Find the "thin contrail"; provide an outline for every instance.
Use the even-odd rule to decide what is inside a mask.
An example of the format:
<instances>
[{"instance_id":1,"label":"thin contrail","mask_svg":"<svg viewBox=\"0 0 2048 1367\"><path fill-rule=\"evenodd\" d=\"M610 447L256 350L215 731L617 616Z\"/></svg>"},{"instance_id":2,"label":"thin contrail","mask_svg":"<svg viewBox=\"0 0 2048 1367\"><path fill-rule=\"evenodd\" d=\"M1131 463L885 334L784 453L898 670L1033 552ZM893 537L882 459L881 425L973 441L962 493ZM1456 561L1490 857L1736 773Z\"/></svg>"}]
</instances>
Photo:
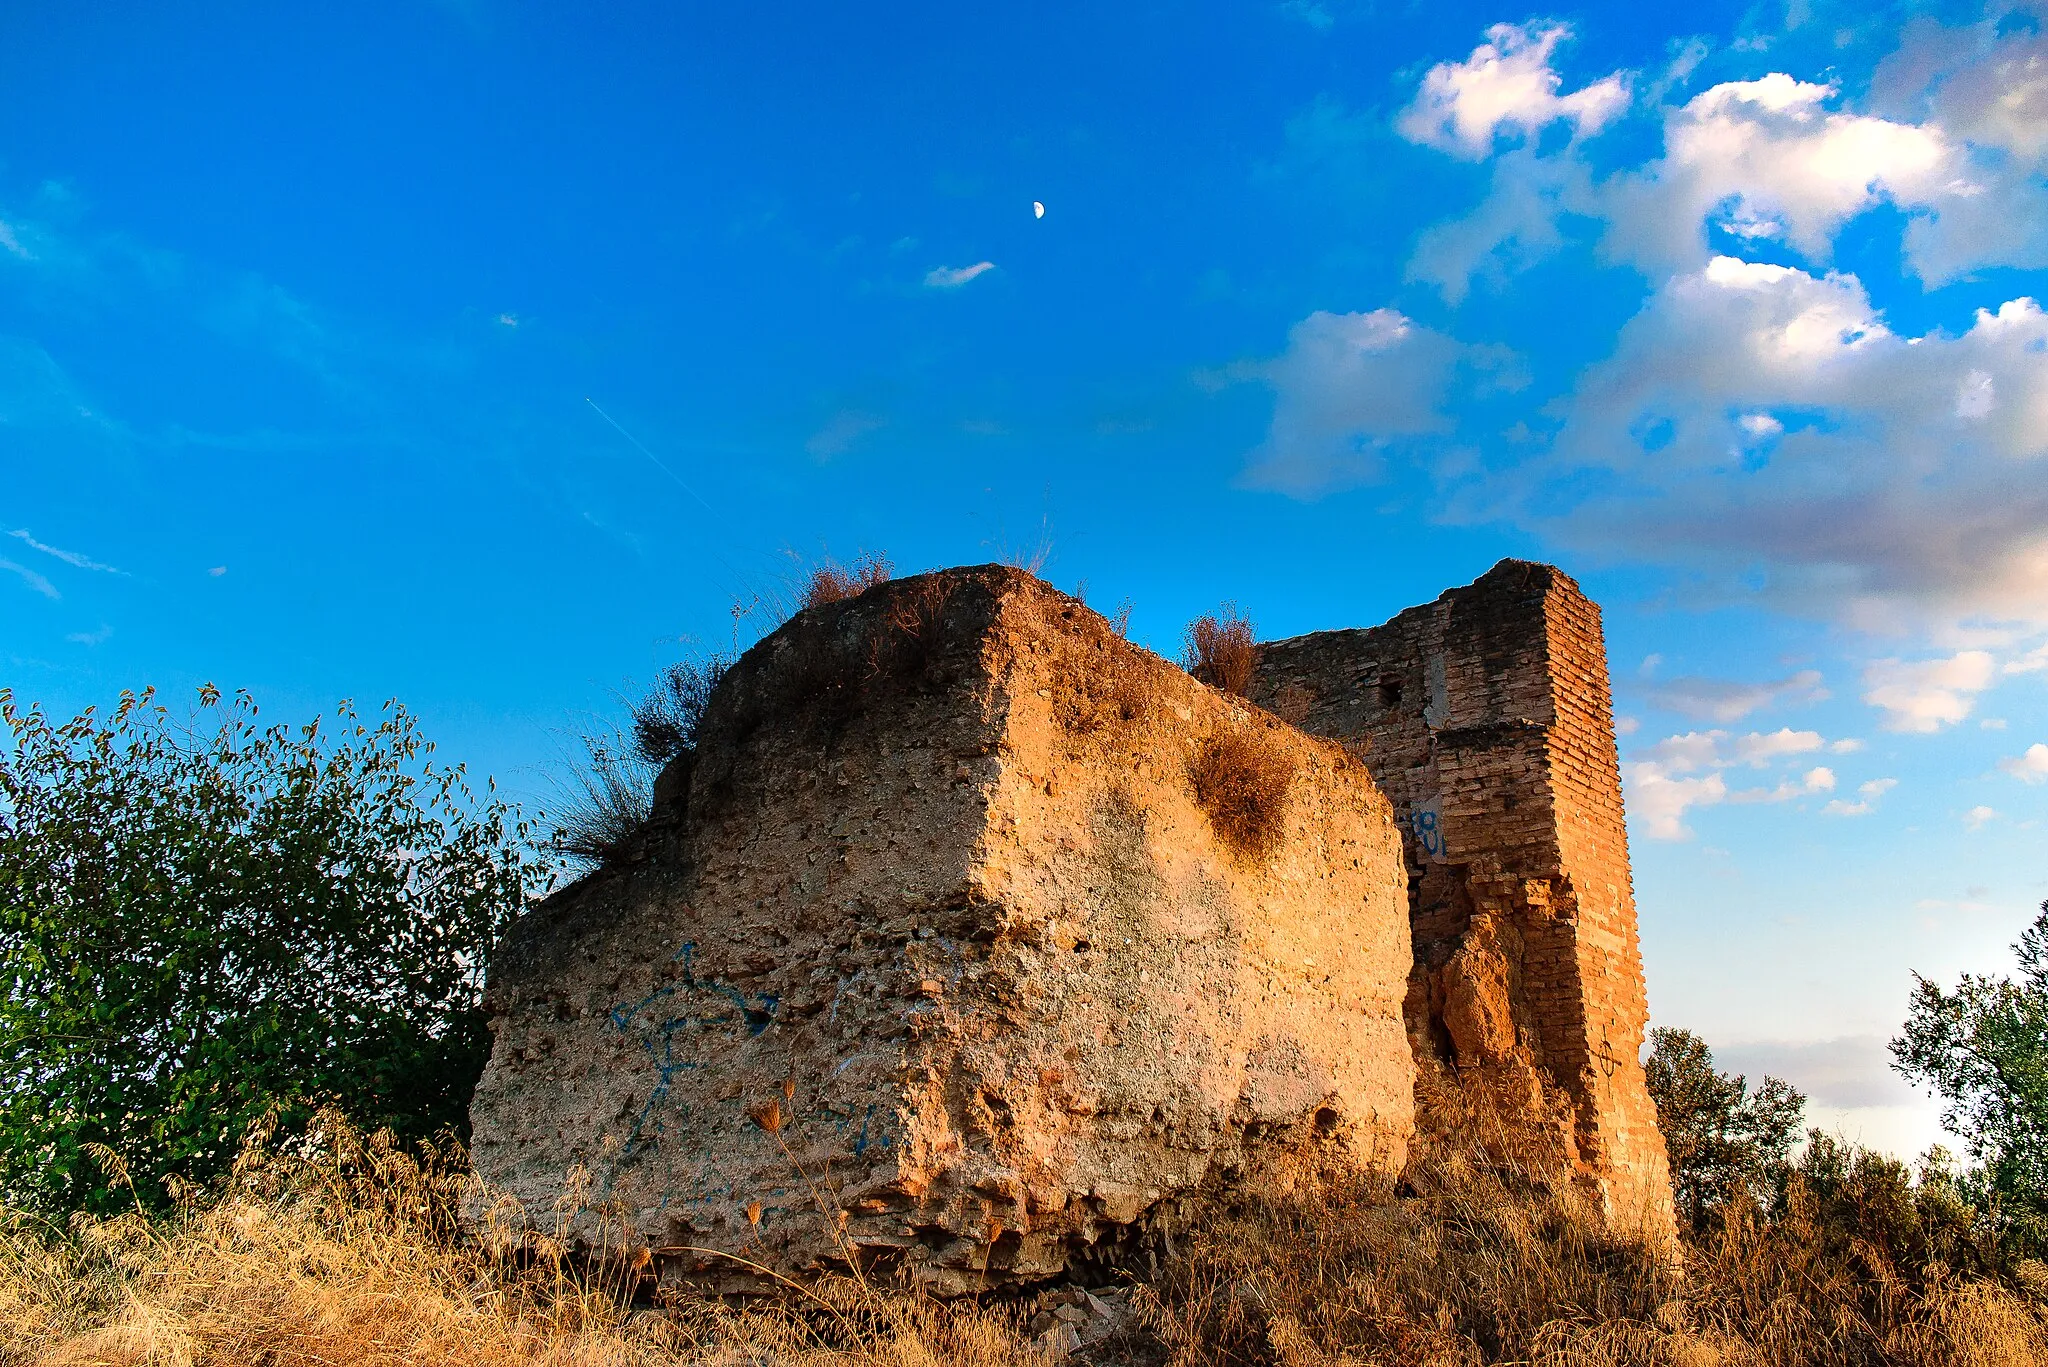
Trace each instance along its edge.
<instances>
[{"instance_id":1,"label":"thin contrail","mask_svg":"<svg viewBox=\"0 0 2048 1367\"><path fill-rule=\"evenodd\" d=\"M617 422L587 395L584 401L623 437L659 469L673 480L686 492L715 516L722 516L718 510L650 450Z\"/></svg>"}]
</instances>

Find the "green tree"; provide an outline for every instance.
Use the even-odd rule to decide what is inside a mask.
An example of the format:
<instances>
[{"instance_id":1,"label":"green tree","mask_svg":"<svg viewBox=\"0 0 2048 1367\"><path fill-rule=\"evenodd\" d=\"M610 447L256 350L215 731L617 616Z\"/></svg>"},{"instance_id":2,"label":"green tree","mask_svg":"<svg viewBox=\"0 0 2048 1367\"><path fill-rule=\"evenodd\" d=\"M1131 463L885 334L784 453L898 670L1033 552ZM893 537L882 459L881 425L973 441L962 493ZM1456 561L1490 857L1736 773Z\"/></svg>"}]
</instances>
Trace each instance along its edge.
<instances>
[{"instance_id":1,"label":"green tree","mask_svg":"<svg viewBox=\"0 0 2048 1367\"><path fill-rule=\"evenodd\" d=\"M546 871L527 857L528 830L495 795L479 803L460 769L437 766L412 717L393 703L372 723L343 704L332 725L262 726L247 694L225 699L209 685L188 718L176 719L148 693L126 694L104 720L93 711L60 724L0 693L0 1018L0 1198L50 1210L111 1202L86 1146L100 1142L121 1153L143 1198L162 1200L170 1176L201 1182L225 1169L250 1123L275 1110L287 1134L323 1104L337 1105L359 1123L413 1137L466 1127L466 1104L489 1045L478 997L485 952Z\"/></svg>"},{"instance_id":2,"label":"green tree","mask_svg":"<svg viewBox=\"0 0 2048 1367\"><path fill-rule=\"evenodd\" d=\"M1783 1177L1787 1156L1799 1137L1804 1112L1805 1096L1783 1080L1767 1076L1753 1094L1744 1076L1719 1074L1707 1044L1685 1029L1659 1028L1651 1032L1652 1053L1645 1064L1646 1077L1666 1142L1675 1198L1681 1213L1696 1231L1705 1231L1712 1213L1738 1197L1769 1204Z\"/></svg>"},{"instance_id":3,"label":"green tree","mask_svg":"<svg viewBox=\"0 0 2048 1367\"><path fill-rule=\"evenodd\" d=\"M1944 1127L1964 1139L1968 1155L1980 1166L1971 1178L1982 1185L2001 1235L2036 1247L2048 1241L2048 902L2014 948L2020 976L1964 975L1952 993L1917 975L1904 1032L1890 1043L1897 1071L1944 1099Z\"/></svg>"}]
</instances>

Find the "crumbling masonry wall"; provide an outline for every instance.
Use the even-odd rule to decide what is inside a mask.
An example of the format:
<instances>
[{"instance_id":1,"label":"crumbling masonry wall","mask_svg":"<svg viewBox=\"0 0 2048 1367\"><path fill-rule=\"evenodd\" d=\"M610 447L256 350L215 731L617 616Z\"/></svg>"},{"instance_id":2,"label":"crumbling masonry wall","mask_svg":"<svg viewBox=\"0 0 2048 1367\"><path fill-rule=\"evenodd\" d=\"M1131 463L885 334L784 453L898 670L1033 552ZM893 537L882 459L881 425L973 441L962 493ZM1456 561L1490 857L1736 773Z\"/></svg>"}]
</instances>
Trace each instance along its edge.
<instances>
[{"instance_id":1,"label":"crumbling masonry wall","mask_svg":"<svg viewBox=\"0 0 2048 1367\"><path fill-rule=\"evenodd\" d=\"M694 760L663 773L653 820L598 871L523 916L493 956L487 994L495 1047L472 1106L474 1169L511 1203L496 1218L652 1256L663 1273L718 1282L758 1264L790 1275L849 1263L894 1265L942 1292L1049 1277L1161 1233L1181 1203L1242 1187L1293 1158L1398 1170L1413 1126L1414 1070L1403 1021L1410 955L1406 881L1391 809L1361 762L1131 645L1097 614L1018 570L988 567L908 578L799 615L740 659L715 691ZM1269 782L1268 803L1231 806L1230 756Z\"/></svg>"},{"instance_id":2,"label":"crumbling masonry wall","mask_svg":"<svg viewBox=\"0 0 2048 1367\"><path fill-rule=\"evenodd\" d=\"M1321 632L1262 645L1254 699L1306 730L1354 744L1395 808L1408 872L1414 961L1406 1004L1407 1032L1419 1068L1491 1100L1578 1169L1617 1225L1655 1232L1672 1228L1666 1154L1638 1059L1647 1016L1600 613L1572 579L1547 565L1505 559L1477 581L1373 628Z\"/></svg>"}]
</instances>

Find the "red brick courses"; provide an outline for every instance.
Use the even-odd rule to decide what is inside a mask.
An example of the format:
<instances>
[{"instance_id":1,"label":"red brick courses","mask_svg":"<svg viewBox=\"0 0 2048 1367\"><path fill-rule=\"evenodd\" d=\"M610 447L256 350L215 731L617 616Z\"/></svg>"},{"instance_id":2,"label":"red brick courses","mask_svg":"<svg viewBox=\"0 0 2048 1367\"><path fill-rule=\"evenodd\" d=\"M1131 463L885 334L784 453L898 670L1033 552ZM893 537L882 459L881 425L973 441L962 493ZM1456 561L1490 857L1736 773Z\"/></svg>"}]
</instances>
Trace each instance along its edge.
<instances>
[{"instance_id":1,"label":"red brick courses","mask_svg":"<svg viewBox=\"0 0 2048 1367\"><path fill-rule=\"evenodd\" d=\"M1616 1224L1653 1231L1673 1228L1666 1157L1639 1061L1647 1013L1600 613L1573 580L1551 566L1506 559L1478 580L1373 628L1322 632L1263 645L1253 696L1303 729L1347 742L1360 753L1395 808L1408 868L1415 962L1407 998L1408 1031L1419 1068L1520 1111L1527 1131L1574 1163Z\"/></svg>"}]
</instances>

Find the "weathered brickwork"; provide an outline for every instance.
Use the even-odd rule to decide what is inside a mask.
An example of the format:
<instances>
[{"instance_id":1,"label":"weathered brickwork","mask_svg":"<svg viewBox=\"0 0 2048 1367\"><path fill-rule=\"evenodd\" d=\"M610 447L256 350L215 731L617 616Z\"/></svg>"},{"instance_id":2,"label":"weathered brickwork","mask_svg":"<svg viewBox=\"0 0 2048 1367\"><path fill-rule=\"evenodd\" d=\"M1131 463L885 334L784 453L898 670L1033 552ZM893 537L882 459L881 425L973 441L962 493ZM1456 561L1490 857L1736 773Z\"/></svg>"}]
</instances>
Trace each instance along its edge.
<instances>
[{"instance_id":1,"label":"weathered brickwork","mask_svg":"<svg viewBox=\"0 0 2048 1367\"><path fill-rule=\"evenodd\" d=\"M1490 1096L1578 1167L1617 1224L1662 1232L1672 1221L1665 1152L1638 1060L1647 1015L1613 728L1610 687L1599 612L1570 578L1548 566L1508 559L1475 582L1375 628L1323 632L1263 645L1254 696L1305 730L1353 743L1394 805L1408 863L1414 963L1407 1002L1407 1030L1418 1064Z\"/></svg>"}]
</instances>

